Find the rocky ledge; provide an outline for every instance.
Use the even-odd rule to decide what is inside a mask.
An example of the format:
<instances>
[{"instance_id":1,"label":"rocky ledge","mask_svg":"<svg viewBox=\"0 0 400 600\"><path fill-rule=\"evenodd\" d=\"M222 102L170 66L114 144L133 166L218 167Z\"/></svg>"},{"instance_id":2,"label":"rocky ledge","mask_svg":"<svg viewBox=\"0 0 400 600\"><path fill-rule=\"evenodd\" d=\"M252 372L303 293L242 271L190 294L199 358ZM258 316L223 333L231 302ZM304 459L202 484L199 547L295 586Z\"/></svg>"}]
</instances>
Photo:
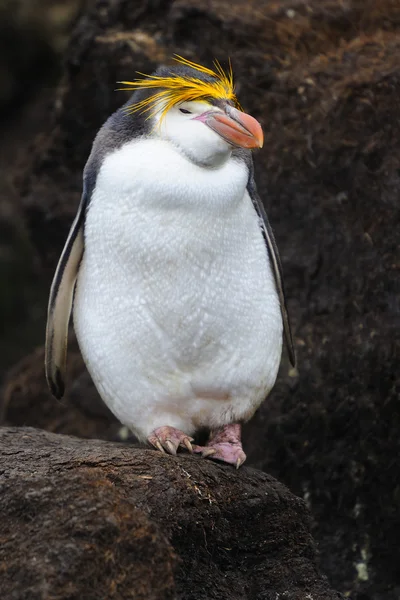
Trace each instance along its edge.
<instances>
[{"instance_id":1,"label":"rocky ledge","mask_svg":"<svg viewBox=\"0 0 400 600\"><path fill-rule=\"evenodd\" d=\"M331 590L326 579L318 572L315 545L310 532L310 517L304 502L271 476L250 468L237 471L230 467L187 455L172 457L148 449L98 440L86 440L23 427L0 429L0 454L2 531L0 549L0 597L15 600L62 600L122 599L241 600L327 600L340 599L341 595Z\"/></svg>"}]
</instances>

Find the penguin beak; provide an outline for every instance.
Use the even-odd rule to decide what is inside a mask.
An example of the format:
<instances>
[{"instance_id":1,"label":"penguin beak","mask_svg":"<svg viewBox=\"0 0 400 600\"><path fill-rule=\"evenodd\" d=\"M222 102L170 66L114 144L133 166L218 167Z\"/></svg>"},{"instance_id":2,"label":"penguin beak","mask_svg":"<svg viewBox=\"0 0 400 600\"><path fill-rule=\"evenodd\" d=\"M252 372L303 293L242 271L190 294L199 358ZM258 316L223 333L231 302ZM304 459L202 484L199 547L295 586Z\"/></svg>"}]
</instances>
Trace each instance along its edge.
<instances>
[{"instance_id":1,"label":"penguin beak","mask_svg":"<svg viewBox=\"0 0 400 600\"><path fill-rule=\"evenodd\" d=\"M263 144L263 133L260 123L253 117L227 104L224 108L225 113L218 111L209 111L196 118L203 122L225 140L232 145L247 149L262 148Z\"/></svg>"}]
</instances>

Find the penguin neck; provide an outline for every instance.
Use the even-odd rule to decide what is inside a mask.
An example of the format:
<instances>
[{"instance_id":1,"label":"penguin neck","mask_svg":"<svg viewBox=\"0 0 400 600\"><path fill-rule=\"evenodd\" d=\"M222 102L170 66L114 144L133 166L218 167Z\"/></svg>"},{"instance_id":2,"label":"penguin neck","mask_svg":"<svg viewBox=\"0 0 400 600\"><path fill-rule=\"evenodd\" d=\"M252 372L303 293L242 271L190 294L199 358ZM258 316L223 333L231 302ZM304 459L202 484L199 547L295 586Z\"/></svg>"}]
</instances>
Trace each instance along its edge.
<instances>
[{"instance_id":1,"label":"penguin neck","mask_svg":"<svg viewBox=\"0 0 400 600\"><path fill-rule=\"evenodd\" d=\"M220 151L210 150L206 147L201 153L196 147L195 151L188 147L182 147L178 144L172 144L179 153L183 155L190 162L204 169L219 169L225 165L231 157L232 153L232 148L224 148Z\"/></svg>"},{"instance_id":2,"label":"penguin neck","mask_svg":"<svg viewBox=\"0 0 400 600\"><path fill-rule=\"evenodd\" d=\"M229 210L243 200L249 175L246 164L232 155L219 166L207 167L196 164L183 153L167 141L154 138L138 138L125 144L116 151L106 157L99 171L96 186L109 193L108 200L106 195L103 202L117 202L119 198L130 196L135 203L142 203L144 208L174 209L179 208L187 210L219 212Z\"/></svg>"},{"instance_id":3,"label":"penguin neck","mask_svg":"<svg viewBox=\"0 0 400 600\"><path fill-rule=\"evenodd\" d=\"M162 135L162 129L160 134L153 139L160 140L171 147L171 151L179 152L186 160L203 169L218 169L224 166L231 158L233 147L210 131L215 139L207 140L209 143L200 144L201 140L194 138L182 138L184 139L175 138L171 139Z\"/></svg>"}]
</instances>

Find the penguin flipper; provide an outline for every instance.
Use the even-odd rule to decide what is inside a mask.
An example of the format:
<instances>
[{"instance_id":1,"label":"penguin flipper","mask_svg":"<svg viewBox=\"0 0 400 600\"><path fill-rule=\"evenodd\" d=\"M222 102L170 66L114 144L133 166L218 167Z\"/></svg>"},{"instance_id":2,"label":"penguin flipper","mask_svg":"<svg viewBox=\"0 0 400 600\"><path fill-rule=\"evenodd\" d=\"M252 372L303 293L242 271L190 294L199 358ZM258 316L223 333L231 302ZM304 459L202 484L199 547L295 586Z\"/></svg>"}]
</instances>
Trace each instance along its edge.
<instances>
[{"instance_id":1,"label":"penguin flipper","mask_svg":"<svg viewBox=\"0 0 400 600\"><path fill-rule=\"evenodd\" d=\"M283 277L283 273L279 253L272 229L262 202L256 190L254 179L252 176L247 189L255 209L260 219L263 233L273 271L276 286L280 302L285 339L290 361L294 368L296 364L296 358L289 316L286 301Z\"/></svg>"},{"instance_id":2,"label":"penguin flipper","mask_svg":"<svg viewBox=\"0 0 400 600\"><path fill-rule=\"evenodd\" d=\"M55 272L50 292L46 333L45 360L45 369L47 381L51 392L59 400L64 394L68 335L68 329L72 307L75 285L84 248L84 216L86 205L86 199L84 194L75 219L73 223Z\"/></svg>"}]
</instances>

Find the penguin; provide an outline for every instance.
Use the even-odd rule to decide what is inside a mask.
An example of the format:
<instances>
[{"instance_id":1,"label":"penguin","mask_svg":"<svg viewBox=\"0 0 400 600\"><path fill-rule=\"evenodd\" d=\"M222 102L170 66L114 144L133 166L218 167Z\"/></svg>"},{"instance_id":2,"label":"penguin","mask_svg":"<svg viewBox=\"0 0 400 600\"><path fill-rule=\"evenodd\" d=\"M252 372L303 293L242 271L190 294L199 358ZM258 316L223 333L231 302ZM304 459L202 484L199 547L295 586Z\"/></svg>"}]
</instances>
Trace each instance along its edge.
<instances>
[{"instance_id":1,"label":"penguin","mask_svg":"<svg viewBox=\"0 0 400 600\"><path fill-rule=\"evenodd\" d=\"M83 191L80 204L57 267L50 292L46 337L45 367L48 384L56 399L64 394L68 328L71 314L81 353L100 396L118 419L142 441L165 453L174 454L181 449L240 467L246 458L241 441L241 425L250 419L274 386L281 358L283 336L287 344L290 361L295 366L295 355L278 249L254 179L252 150L263 146L263 133L260 123L241 109L234 90L232 68L226 73L217 61L211 69L176 55L173 66L162 66L152 74L121 85L134 92L126 104L110 116L97 135L83 173ZM205 428L210 434L205 446L194 443L194 435Z\"/></svg>"}]
</instances>

